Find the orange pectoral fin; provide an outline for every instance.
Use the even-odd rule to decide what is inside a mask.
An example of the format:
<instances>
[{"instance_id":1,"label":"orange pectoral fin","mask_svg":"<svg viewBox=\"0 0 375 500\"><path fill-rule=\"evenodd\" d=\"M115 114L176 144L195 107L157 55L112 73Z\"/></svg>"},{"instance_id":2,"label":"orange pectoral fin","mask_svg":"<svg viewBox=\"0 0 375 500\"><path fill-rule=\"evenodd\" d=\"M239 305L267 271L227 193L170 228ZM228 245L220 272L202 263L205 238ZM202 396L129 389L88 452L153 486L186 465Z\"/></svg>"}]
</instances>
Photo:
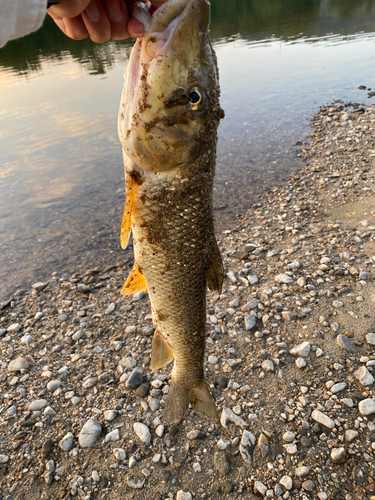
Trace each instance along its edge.
<instances>
[{"instance_id":1,"label":"orange pectoral fin","mask_svg":"<svg viewBox=\"0 0 375 500\"><path fill-rule=\"evenodd\" d=\"M143 274L139 268L137 264L135 264L132 271L128 277L124 286L121 291L121 295L131 295L143 291L147 290L147 286L145 278Z\"/></svg>"},{"instance_id":2,"label":"orange pectoral fin","mask_svg":"<svg viewBox=\"0 0 375 500\"><path fill-rule=\"evenodd\" d=\"M124 211L122 220L121 233L121 246L124 250L127 247L129 240L131 232L131 228L132 212L134 207L136 190L138 185L135 179L128 174L126 177L126 199Z\"/></svg>"}]
</instances>

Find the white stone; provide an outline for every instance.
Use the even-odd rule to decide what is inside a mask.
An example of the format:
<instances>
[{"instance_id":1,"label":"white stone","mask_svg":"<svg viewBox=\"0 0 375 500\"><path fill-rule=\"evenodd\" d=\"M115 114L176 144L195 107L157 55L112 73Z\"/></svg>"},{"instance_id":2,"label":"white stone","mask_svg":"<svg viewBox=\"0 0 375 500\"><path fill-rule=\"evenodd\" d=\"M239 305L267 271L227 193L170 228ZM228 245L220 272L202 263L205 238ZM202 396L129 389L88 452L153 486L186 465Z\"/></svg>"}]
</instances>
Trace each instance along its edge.
<instances>
[{"instance_id":1,"label":"white stone","mask_svg":"<svg viewBox=\"0 0 375 500\"><path fill-rule=\"evenodd\" d=\"M359 380L362 385L366 387L371 385L374 383L374 379L365 366L363 366L354 372L354 376Z\"/></svg>"},{"instance_id":2,"label":"white stone","mask_svg":"<svg viewBox=\"0 0 375 500\"><path fill-rule=\"evenodd\" d=\"M163 436L165 428L164 425L160 424L159 424L156 429L155 432L156 435L161 438Z\"/></svg>"},{"instance_id":3,"label":"white stone","mask_svg":"<svg viewBox=\"0 0 375 500\"><path fill-rule=\"evenodd\" d=\"M295 434L293 432L289 431L288 431L284 433L282 437L284 442L288 443L292 443L295 438Z\"/></svg>"},{"instance_id":4,"label":"white stone","mask_svg":"<svg viewBox=\"0 0 375 500\"><path fill-rule=\"evenodd\" d=\"M275 281L278 283L294 285L294 281L289 275L285 274L280 274L275 277Z\"/></svg>"},{"instance_id":5,"label":"white stone","mask_svg":"<svg viewBox=\"0 0 375 500\"><path fill-rule=\"evenodd\" d=\"M256 437L250 432L246 430L244 430L240 444L240 451L241 455L245 462L249 464L250 465L252 464L253 458L252 460L254 450L256 445Z\"/></svg>"},{"instance_id":6,"label":"white stone","mask_svg":"<svg viewBox=\"0 0 375 500\"><path fill-rule=\"evenodd\" d=\"M339 383L337 383L332 386L330 390L332 394L335 394L344 390L347 388L347 384L343 382Z\"/></svg>"},{"instance_id":7,"label":"white stone","mask_svg":"<svg viewBox=\"0 0 375 500\"><path fill-rule=\"evenodd\" d=\"M92 416L84 425L81 430L78 438L80 446L83 448L86 448L91 446L97 441L100 436L102 432L102 427L100 423Z\"/></svg>"},{"instance_id":8,"label":"white stone","mask_svg":"<svg viewBox=\"0 0 375 500\"><path fill-rule=\"evenodd\" d=\"M31 411L38 411L43 409L47 407L48 406L48 402L44 399L39 399L41 400L35 400L30 403L28 409Z\"/></svg>"},{"instance_id":9,"label":"white stone","mask_svg":"<svg viewBox=\"0 0 375 500\"><path fill-rule=\"evenodd\" d=\"M176 500L192 500L192 496L190 492L184 492L183 490L179 490L177 493Z\"/></svg>"},{"instance_id":10,"label":"white stone","mask_svg":"<svg viewBox=\"0 0 375 500\"><path fill-rule=\"evenodd\" d=\"M116 410L105 410L103 416L104 414L104 419L109 422L113 421L116 417L118 413Z\"/></svg>"},{"instance_id":11,"label":"white stone","mask_svg":"<svg viewBox=\"0 0 375 500\"><path fill-rule=\"evenodd\" d=\"M117 460L121 460L122 461L126 459L126 453L124 449L120 448L114 448L113 451L114 455Z\"/></svg>"},{"instance_id":12,"label":"white stone","mask_svg":"<svg viewBox=\"0 0 375 500\"><path fill-rule=\"evenodd\" d=\"M293 486L293 481L291 477L284 475L279 482L280 484L286 488L286 490L291 490Z\"/></svg>"},{"instance_id":13,"label":"white stone","mask_svg":"<svg viewBox=\"0 0 375 500\"><path fill-rule=\"evenodd\" d=\"M370 415L375 413L375 400L373 399L368 398L363 400L358 403L358 409L361 415L366 416Z\"/></svg>"},{"instance_id":14,"label":"white stone","mask_svg":"<svg viewBox=\"0 0 375 500\"><path fill-rule=\"evenodd\" d=\"M151 436L150 432L148 428L145 424L138 422L137 422L133 424L133 428L135 433L140 440L148 446L150 445L151 441Z\"/></svg>"},{"instance_id":15,"label":"white stone","mask_svg":"<svg viewBox=\"0 0 375 500\"><path fill-rule=\"evenodd\" d=\"M19 323L13 323L15 324L11 324L7 329L7 332L10 333L21 331L22 327Z\"/></svg>"},{"instance_id":16,"label":"white stone","mask_svg":"<svg viewBox=\"0 0 375 500\"><path fill-rule=\"evenodd\" d=\"M287 454L292 455L296 454L298 450L297 449L297 445L293 443L289 443L284 445L283 446Z\"/></svg>"},{"instance_id":17,"label":"white stone","mask_svg":"<svg viewBox=\"0 0 375 500\"><path fill-rule=\"evenodd\" d=\"M212 355L211 354L208 358L208 362L215 365L216 364L218 363L218 358L216 356Z\"/></svg>"},{"instance_id":18,"label":"white stone","mask_svg":"<svg viewBox=\"0 0 375 500\"><path fill-rule=\"evenodd\" d=\"M29 367L29 363L25 358L19 357L9 363L7 369L11 372L15 372L28 369Z\"/></svg>"},{"instance_id":19,"label":"white stone","mask_svg":"<svg viewBox=\"0 0 375 500\"><path fill-rule=\"evenodd\" d=\"M119 429L115 429L108 433L105 438L105 442L114 442L119 440L120 438L120 434Z\"/></svg>"},{"instance_id":20,"label":"white stone","mask_svg":"<svg viewBox=\"0 0 375 500\"><path fill-rule=\"evenodd\" d=\"M221 438L217 443L217 447L221 450L225 450L229 448L231 444L229 440L225 440Z\"/></svg>"},{"instance_id":21,"label":"white stone","mask_svg":"<svg viewBox=\"0 0 375 500\"><path fill-rule=\"evenodd\" d=\"M62 385L62 382L60 380L56 379L49 381L47 385L47 389L52 392L53 392Z\"/></svg>"},{"instance_id":22,"label":"white stone","mask_svg":"<svg viewBox=\"0 0 375 500\"><path fill-rule=\"evenodd\" d=\"M322 412L318 410L314 410L311 415L311 416L313 420L329 429L333 429L335 426L335 424L333 420Z\"/></svg>"},{"instance_id":23,"label":"white stone","mask_svg":"<svg viewBox=\"0 0 375 500\"><path fill-rule=\"evenodd\" d=\"M261 495L265 495L267 491L267 487L260 481L255 481L254 486L255 491L259 492Z\"/></svg>"},{"instance_id":24,"label":"white stone","mask_svg":"<svg viewBox=\"0 0 375 500\"><path fill-rule=\"evenodd\" d=\"M296 346L290 350L290 354L293 356L300 357L308 357L310 353L311 347L310 343L306 341Z\"/></svg>"},{"instance_id":25,"label":"white stone","mask_svg":"<svg viewBox=\"0 0 375 500\"><path fill-rule=\"evenodd\" d=\"M220 420L223 427L227 428L228 424L232 423L243 428L247 427L248 425L242 418L234 414L233 411L226 407L224 407L222 411L221 418Z\"/></svg>"},{"instance_id":26,"label":"white stone","mask_svg":"<svg viewBox=\"0 0 375 500\"><path fill-rule=\"evenodd\" d=\"M264 360L261 365L263 370L267 372L273 372L275 371L274 364L271 360Z\"/></svg>"},{"instance_id":27,"label":"white stone","mask_svg":"<svg viewBox=\"0 0 375 500\"><path fill-rule=\"evenodd\" d=\"M375 345L375 333L370 333L366 335L366 339L367 343L371 345Z\"/></svg>"},{"instance_id":28,"label":"white stone","mask_svg":"<svg viewBox=\"0 0 375 500\"><path fill-rule=\"evenodd\" d=\"M301 466L296 468L295 472L298 477L303 477L307 476L310 472L310 469L308 467L304 466Z\"/></svg>"},{"instance_id":29,"label":"white stone","mask_svg":"<svg viewBox=\"0 0 375 500\"><path fill-rule=\"evenodd\" d=\"M296 359L295 363L297 367L297 368L301 369L305 367L306 367L307 364L304 358L299 357L299 358Z\"/></svg>"}]
</instances>

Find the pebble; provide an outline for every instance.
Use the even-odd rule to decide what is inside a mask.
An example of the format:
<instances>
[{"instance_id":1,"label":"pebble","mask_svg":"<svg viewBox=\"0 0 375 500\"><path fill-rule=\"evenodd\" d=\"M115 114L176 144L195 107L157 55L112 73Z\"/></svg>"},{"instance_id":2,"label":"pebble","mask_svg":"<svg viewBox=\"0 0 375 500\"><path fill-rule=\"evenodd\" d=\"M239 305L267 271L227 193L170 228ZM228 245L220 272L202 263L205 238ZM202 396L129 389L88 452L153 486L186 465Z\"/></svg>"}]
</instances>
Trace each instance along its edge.
<instances>
[{"instance_id":1,"label":"pebble","mask_svg":"<svg viewBox=\"0 0 375 500\"><path fill-rule=\"evenodd\" d=\"M114 442L119 440L120 438L120 433L119 429L115 429L108 433L105 438L105 442Z\"/></svg>"},{"instance_id":2,"label":"pebble","mask_svg":"<svg viewBox=\"0 0 375 500\"><path fill-rule=\"evenodd\" d=\"M61 380L55 379L50 381L49 381L47 385L47 389L52 392L53 392L61 386L62 384Z\"/></svg>"},{"instance_id":3,"label":"pebble","mask_svg":"<svg viewBox=\"0 0 375 500\"><path fill-rule=\"evenodd\" d=\"M245 316L245 327L246 331L249 331L256 327L256 323L257 318L255 315L251 314Z\"/></svg>"},{"instance_id":4,"label":"pebble","mask_svg":"<svg viewBox=\"0 0 375 500\"><path fill-rule=\"evenodd\" d=\"M135 433L140 440L148 446L150 445L151 441L151 435L148 427L144 424L140 422L137 422L133 424L133 428Z\"/></svg>"},{"instance_id":5,"label":"pebble","mask_svg":"<svg viewBox=\"0 0 375 500\"><path fill-rule=\"evenodd\" d=\"M223 427L227 428L228 424L232 423L239 427L244 428L248 426L248 424L240 417L236 415L235 415L233 411L226 407L224 407L222 411L220 420Z\"/></svg>"},{"instance_id":6,"label":"pebble","mask_svg":"<svg viewBox=\"0 0 375 500\"><path fill-rule=\"evenodd\" d=\"M177 493L176 500L192 500L192 496L190 492L184 492L183 490L179 490Z\"/></svg>"},{"instance_id":7,"label":"pebble","mask_svg":"<svg viewBox=\"0 0 375 500\"><path fill-rule=\"evenodd\" d=\"M113 451L113 453L116 459L122 461L124 461L126 458L126 453L124 449L120 448L114 448Z\"/></svg>"},{"instance_id":8,"label":"pebble","mask_svg":"<svg viewBox=\"0 0 375 500\"><path fill-rule=\"evenodd\" d=\"M9 363L7 369L11 372L15 372L28 369L29 367L29 363L25 358L19 357Z\"/></svg>"},{"instance_id":9,"label":"pebble","mask_svg":"<svg viewBox=\"0 0 375 500\"><path fill-rule=\"evenodd\" d=\"M345 431L345 441L349 443L351 442L358 437L358 431L353 430L349 429Z\"/></svg>"},{"instance_id":10,"label":"pebble","mask_svg":"<svg viewBox=\"0 0 375 500\"><path fill-rule=\"evenodd\" d=\"M33 283L32 288L38 293L39 293L45 289L48 286L49 282L38 282L34 284Z\"/></svg>"},{"instance_id":11,"label":"pebble","mask_svg":"<svg viewBox=\"0 0 375 500\"><path fill-rule=\"evenodd\" d=\"M293 482L292 478L286 475L280 479L279 484L280 484L285 487L286 490L291 490L293 486Z\"/></svg>"},{"instance_id":12,"label":"pebble","mask_svg":"<svg viewBox=\"0 0 375 500\"><path fill-rule=\"evenodd\" d=\"M295 434L292 432L290 431L288 431L284 433L282 437L283 441L287 442L285 443L290 443L294 441L295 437Z\"/></svg>"},{"instance_id":13,"label":"pebble","mask_svg":"<svg viewBox=\"0 0 375 500\"><path fill-rule=\"evenodd\" d=\"M9 461L9 457L8 455L0 454L0 464L4 464L8 462Z\"/></svg>"},{"instance_id":14,"label":"pebble","mask_svg":"<svg viewBox=\"0 0 375 500\"><path fill-rule=\"evenodd\" d=\"M135 389L139 387L142 384L143 380L143 376L141 368L136 367L131 373L128 378L126 382L126 387L130 388L131 389Z\"/></svg>"},{"instance_id":15,"label":"pebble","mask_svg":"<svg viewBox=\"0 0 375 500\"><path fill-rule=\"evenodd\" d=\"M296 346L290 350L290 354L293 356L300 357L308 357L310 353L311 347L310 343L306 341Z\"/></svg>"},{"instance_id":16,"label":"pebble","mask_svg":"<svg viewBox=\"0 0 375 500\"><path fill-rule=\"evenodd\" d=\"M339 448L334 448L332 449L330 454L332 462L339 464L344 463L346 458L346 453L345 448L341 447Z\"/></svg>"},{"instance_id":17,"label":"pebble","mask_svg":"<svg viewBox=\"0 0 375 500\"><path fill-rule=\"evenodd\" d=\"M141 489L143 488L146 481L146 478L141 478L140 476L136 476L128 475L127 478L127 486L134 489ZM139 292L142 293L144 292Z\"/></svg>"},{"instance_id":18,"label":"pebble","mask_svg":"<svg viewBox=\"0 0 375 500\"><path fill-rule=\"evenodd\" d=\"M364 365L354 372L354 376L359 380L361 384L365 387L372 385L374 383L374 379L370 373Z\"/></svg>"},{"instance_id":19,"label":"pebble","mask_svg":"<svg viewBox=\"0 0 375 500\"><path fill-rule=\"evenodd\" d=\"M254 435L250 432L246 430L244 430L242 436L240 444L240 453L244 461L250 465L252 464L253 458L253 454L255 449L256 443L256 439Z\"/></svg>"},{"instance_id":20,"label":"pebble","mask_svg":"<svg viewBox=\"0 0 375 500\"><path fill-rule=\"evenodd\" d=\"M347 336L343 334L339 334L336 339L338 345L349 352L353 353L357 352L356 351L352 344L350 340Z\"/></svg>"},{"instance_id":21,"label":"pebble","mask_svg":"<svg viewBox=\"0 0 375 500\"><path fill-rule=\"evenodd\" d=\"M255 491L260 493L261 495L265 495L267 491L267 487L260 481L255 481L254 486Z\"/></svg>"},{"instance_id":22,"label":"pebble","mask_svg":"<svg viewBox=\"0 0 375 500\"><path fill-rule=\"evenodd\" d=\"M82 283L79 283L77 287L80 292L85 293L90 293L91 291L90 287L89 287L86 285Z\"/></svg>"},{"instance_id":23,"label":"pebble","mask_svg":"<svg viewBox=\"0 0 375 500\"><path fill-rule=\"evenodd\" d=\"M347 384L343 382L339 383L337 383L333 385L330 389L331 393L334 394L335 394L344 390L347 388Z\"/></svg>"},{"instance_id":24,"label":"pebble","mask_svg":"<svg viewBox=\"0 0 375 500\"><path fill-rule=\"evenodd\" d=\"M368 398L363 400L358 403L358 409L361 415L366 416L370 415L375 414L375 400L373 399Z\"/></svg>"},{"instance_id":25,"label":"pebble","mask_svg":"<svg viewBox=\"0 0 375 500\"><path fill-rule=\"evenodd\" d=\"M262 369L267 372L274 372L275 370L274 363L270 360L266 360L262 362Z\"/></svg>"},{"instance_id":26,"label":"pebble","mask_svg":"<svg viewBox=\"0 0 375 500\"><path fill-rule=\"evenodd\" d=\"M329 417L319 410L314 410L311 415L312 419L321 424L325 427L329 429L331 429L335 428L335 424L333 420Z\"/></svg>"},{"instance_id":27,"label":"pebble","mask_svg":"<svg viewBox=\"0 0 375 500\"><path fill-rule=\"evenodd\" d=\"M300 357L295 360L295 365L296 363L297 368L301 369L305 367L306 367L307 364L304 358L303 358Z\"/></svg>"},{"instance_id":28,"label":"pebble","mask_svg":"<svg viewBox=\"0 0 375 500\"><path fill-rule=\"evenodd\" d=\"M107 315L108 315L114 312L116 307L116 304L114 303L112 303L106 308L105 313Z\"/></svg>"},{"instance_id":29,"label":"pebble","mask_svg":"<svg viewBox=\"0 0 375 500\"><path fill-rule=\"evenodd\" d=\"M28 407L29 410L32 411L38 411L43 409L47 407L48 406L48 402L44 399L39 399L41 400L36 400L31 402Z\"/></svg>"},{"instance_id":30,"label":"pebble","mask_svg":"<svg viewBox=\"0 0 375 500\"><path fill-rule=\"evenodd\" d=\"M367 343L371 345L375 345L375 333L370 333L366 335L366 339Z\"/></svg>"},{"instance_id":31,"label":"pebble","mask_svg":"<svg viewBox=\"0 0 375 500\"><path fill-rule=\"evenodd\" d=\"M82 448L86 448L91 446L98 440L102 433L102 427L100 423L92 416L84 425L81 430L79 434L78 439L79 443Z\"/></svg>"},{"instance_id":32,"label":"pebble","mask_svg":"<svg viewBox=\"0 0 375 500\"><path fill-rule=\"evenodd\" d=\"M285 274L280 274L275 277L275 281L278 283L294 285L294 281L289 275Z\"/></svg>"},{"instance_id":33,"label":"pebble","mask_svg":"<svg viewBox=\"0 0 375 500\"><path fill-rule=\"evenodd\" d=\"M217 443L217 447L221 450L223 451L228 449L229 448L231 444L229 440L226 440L221 438Z\"/></svg>"},{"instance_id":34,"label":"pebble","mask_svg":"<svg viewBox=\"0 0 375 500\"><path fill-rule=\"evenodd\" d=\"M69 432L59 441L59 445L62 450L67 452L71 450L73 447L74 437L72 433L73 432Z\"/></svg>"},{"instance_id":35,"label":"pebble","mask_svg":"<svg viewBox=\"0 0 375 500\"><path fill-rule=\"evenodd\" d=\"M310 472L310 469L308 467L304 466L300 466L295 469L295 474L299 477L303 477L307 476Z\"/></svg>"}]
</instances>

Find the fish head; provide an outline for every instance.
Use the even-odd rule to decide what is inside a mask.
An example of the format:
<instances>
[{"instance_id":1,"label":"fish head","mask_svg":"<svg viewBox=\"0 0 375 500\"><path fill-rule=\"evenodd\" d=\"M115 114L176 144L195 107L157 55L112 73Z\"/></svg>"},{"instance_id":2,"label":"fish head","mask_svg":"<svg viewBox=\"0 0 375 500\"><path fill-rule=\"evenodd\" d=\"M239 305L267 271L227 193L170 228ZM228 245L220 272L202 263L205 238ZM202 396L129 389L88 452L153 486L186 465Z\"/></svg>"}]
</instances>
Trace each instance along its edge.
<instances>
[{"instance_id":1,"label":"fish head","mask_svg":"<svg viewBox=\"0 0 375 500\"><path fill-rule=\"evenodd\" d=\"M125 82L119 116L119 136L125 154L141 169L152 172L165 172L193 161L200 155L205 145L216 141L216 132L219 120L224 116L219 104L219 90L216 57L208 38L208 31L210 16L210 4L208 0L169 0L153 13L147 33L137 41L132 50L128 64L125 70Z\"/></svg>"}]
</instances>

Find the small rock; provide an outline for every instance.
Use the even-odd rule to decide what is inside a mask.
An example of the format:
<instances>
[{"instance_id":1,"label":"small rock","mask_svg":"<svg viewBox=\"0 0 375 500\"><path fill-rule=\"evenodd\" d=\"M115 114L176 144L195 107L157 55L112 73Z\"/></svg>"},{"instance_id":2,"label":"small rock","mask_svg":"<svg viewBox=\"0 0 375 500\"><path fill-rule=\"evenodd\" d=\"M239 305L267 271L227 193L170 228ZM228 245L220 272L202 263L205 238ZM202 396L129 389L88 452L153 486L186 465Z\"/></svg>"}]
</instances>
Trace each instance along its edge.
<instances>
[{"instance_id":1,"label":"small rock","mask_svg":"<svg viewBox=\"0 0 375 500\"><path fill-rule=\"evenodd\" d=\"M349 443L351 442L358 437L359 434L358 431L353 430L349 429L345 431L345 441Z\"/></svg>"},{"instance_id":2,"label":"small rock","mask_svg":"<svg viewBox=\"0 0 375 500\"><path fill-rule=\"evenodd\" d=\"M305 367L306 367L307 364L305 360L303 360L305 359L300 357L296 359L295 363L297 367L297 368L301 369Z\"/></svg>"},{"instance_id":3,"label":"small rock","mask_svg":"<svg viewBox=\"0 0 375 500\"><path fill-rule=\"evenodd\" d=\"M200 440L206 438L207 436L205 433L200 430L191 430L193 431L189 431L186 436L188 440Z\"/></svg>"},{"instance_id":4,"label":"small rock","mask_svg":"<svg viewBox=\"0 0 375 500\"><path fill-rule=\"evenodd\" d=\"M38 293L39 293L45 289L48 286L49 282L38 282L34 284L33 283L32 288Z\"/></svg>"},{"instance_id":5,"label":"small rock","mask_svg":"<svg viewBox=\"0 0 375 500\"><path fill-rule=\"evenodd\" d=\"M142 292L138 292L133 295L133 301L136 302L142 300L145 295L145 292L141 291Z\"/></svg>"},{"instance_id":6,"label":"small rock","mask_svg":"<svg viewBox=\"0 0 375 500\"><path fill-rule=\"evenodd\" d=\"M343 382L341 383L337 383L333 385L330 389L331 393L334 394L335 394L344 390L347 388L347 384Z\"/></svg>"},{"instance_id":7,"label":"small rock","mask_svg":"<svg viewBox=\"0 0 375 500\"><path fill-rule=\"evenodd\" d=\"M288 431L284 433L282 437L283 439L286 443L290 443L294 441L295 437L295 434L293 432L289 431Z\"/></svg>"},{"instance_id":8,"label":"small rock","mask_svg":"<svg viewBox=\"0 0 375 500\"><path fill-rule=\"evenodd\" d=\"M250 432L244 429L240 445L240 451L241 455L245 462L251 465L253 460L253 455L256 444L256 439L254 435Z\"/></svg>"},{"instance_id":9,"label":"small rock","mask_svg":"<svg viewBox=\"0 0 375 500\"><path fill-rule=\"evenodd\" d=\"M248 424L240 417L234 414L234 412L229 409L230 408L224 407L222 411L221 418L220 420L223 427L227 428L228 423L232 423L243 428L247 427L250 424Z\"/></svg>"},{"instance_id":10,"label":"small rock","mask_svg":"<svg viewBox=\"0 0 375 500\"><path fill-rule=\"evenodd\" d=\"M151 436L150 432L148 428L145 424L138 422L137 422L133 424L133 428L135 433L142 442L146 444L146 446L149 446L151 442Z\"/></svg>"},{"instance_id":11,"label":"small rock","mask_svg":"<svg viewBox=\"0 0 375 500\"><path fill-rule=\"evenodd\" d=\"M255 481L254 485L254 489L255 491L260 493L261 495L265 495L267 491L267 487L260 481Z\"/></svg>"},{"instance_id":12,"label":"small rock","mask_svg":"<svg viewBox=\"0 0 375 500\"><path fill-rule=\"evenodd\" d=\"M275 371L274 364L271 360L266 360L262 362L262 369L267 372L273 372Z\"/></svg>"},{"instance_id":13,"label":"small rock","mask_svg":"<svg viewBox=\"0 0 375 500\"><path fill-rule=\"evenodd\" d=\"M312 418L317 422L325 427L329 429L334 429L335 425L334 421L329 417L320 411L318 410L314 410L311 415Z\"/></svg>"},{"instance_id":14,"label":"small rock","mask_svg":"<svg viewBox=\"0 0 375 500\"><path fill-rule=\"evenodd\" d=\"M29 362L24 358L20 357L13 360L8 364L7 370L11 372L15 372L28 369L29 367Z\"/></svg>"},{"instance_id":15,"label":"small rock","mask_svg":"<svg viewBox=\"0 0 375 500\"><path fill-rule=\"evenodd\" d=\"M366 416L370 415L375 413L375 400L373 399L368 398L363 400L358 403L358 409L361 415Z\"/></svg>"},{"instance_id":16,"label":"small rock","mask_svg":"<svg viewBox=\"0 0 375 500\"><path fill-rule=\"evenodd\" d=\"M347 336L343 334L339 334L336 339L338 345L348 351L348 352L355 353L356 351L352 344L350 340Z\"/></svg>"},{"instance_id":17,"label":"small rock","mask_svg":"<svg viewBox=\"0 0 375 500\"><path fill-rule=\"evenodd\" d=\"M291 477L284 475L279 482L282 486L284 486L286 490L291 490L293 486L293 481Z\"/></svg>"},{"instance_id":18,"label":"small rock","mask_svg":"<svg viewBox=\"0 0 375 500\"><path fill-rule=\"evenodd\" d=\"M283 447L288 455L293 455L297 453L298 449L297 450L297 445L293 443L291 443L283 445Z\"/></svg>"},{"instance_id":19,"label":"small rock","mask_svg":"<svg viewBox=\"0 0 375 500\"><path fill-rule=\"evenodd\" d=\"M345 448L341 447L339 448L333 448L330 455L333 462L338 464L343 463L345 462L346 454Z\"/></svg>"},{"instance_id":20,"label":"small rock","mask_svg":"<svg viewBox=\"0 0 375 500\"><path fill-rule=\"evenodd\" d=\"M89 287L86 285L82 283L79 283L77 287L80 292L85 293L90 293L91 291L90 287Z\"/></svg>"},{"instance_id":21,"label":"small rock","mask_svg":"<svg viewBox=\"0 0 375 500\"><path fill-rule=\"evenodd\" d=\"M83 448L86 448L91 446L97 441L100 436L102 432L102 427L100 423L92 416L84 425L81 430L78 438L80 446Z\"/></svg>"},{"instance_id":22,"label":"small rock","mask_svg":"<svg viewBox=\"0 0 375 500\"><path fill-rule=\"evenodd\" d=\"M354 376L359 380L362 385L366 387L371 385L374 383L374 379L370 373L364 365L354 372Z\"/></svg>"},{"instance_id":23,"label":"small rock","mask_svg":"<svg viewBox=\"0 0 375 500\"><path fill-rule=\"evenodd\" d=\"M367 343L371 345L375 345L375 333L370 333L366 335L366 339Z\"/></svg>"},{"instance_id":24,"label":"small rock","mask_svg":"<svg viewBox=\"0 0 375 500\"><path fill-rule=\"evenodd\" d=\"M116 459L122 461L126 459L126 453L124 449L120 448L114 448L113 451L114 455Z\"/></svg>"},{"instance_id":25,"label":"small rock","mask_svg":"<svg viewBox=\"0 0 375 500\"><path fill-rule=\"evenodd\" d=\"M52 392L54 392L57 388L61 386L62 382L60 380L57 379L49 381L47 385L47 389Z\"/></svg>"},{"instance_id":26,"label":"small rock","mask_svg":"<svg viewBox=\"0 0 375 500\"><path fill-rule=\"evenodd\" d=\"M305 466L301 466L296 468L295 472L298 477L304 477L310 473L310 469L307 467Z\"/></svg>"},{"instance_id":27,"label":"small rock","mask_svg":"<svg viewBox=\"0 0 375 500\"><path fill-rule=\"evenodd\" d=\"M38 411L43 409L47 407L48 406L48 402L46 400L42 399L38 400L36 400L31 402L28 407L29 410L32 411Z\"/></svg>"},{"instance_id":28,"label":"small rock","mask_svg":"<svg viewBox=\"0 0 375 500\"><path fill-rule=\"evenodd\" d=\"M144 382L146 383L142 383L139 387L138 386L134 393L137 397L143 398L147 396L149 392L150 388L150 383L148 382Z\"/></svg>"},{"instance_id":29,"label":"small rock","mask_svg":"<svg viewBox=\"0 0 375 500\"><path fill-rule=\"evenodd\" d=\"M127 486L131 488L138 489L142 489L145 483L146 479L138 476L129 476L128 474L127 479ZM142 293L144 292L139 292Z\"/></svg>"},{"instance_id":30,"label":"small rock","mask_svg":"<svg viewBox=\"0 0 375 500\"><path fill-rule=\"evenodd\" d=\"M8 455L0 454L0 464L4 464L8 462L9 461L9 457Z\"/></svg>"},{"instance_id":31,"label":"small rock","mask_svg":"<svg viewBox=\"0 0 375 500\"><path fill-rule=\"evenodd\" d=\"M278 283L294 285L294 281L289 275L285 274L280 274L275 277L275 281Z\"/></svg>"},{"instance_id":32,"label":"small rock","mask_svg":"<svg viewBox=\"0 0 375 500\"><path fill-rule=\"evenodd\" d=\"M21 331L22 327L19 323L13 323L15 324L11 324L7 329L7 332L10 333Z\"/></svg>"},{"instance_id":33,"label":"small rock","mask_svg":"<svg viewBox=\"0 0 375 500\"><path fill-rule=\"evenodd\" d=\"M112 314L110 313L114 312L115 308L116 308L116 304L114 303L112 303L106 308L105 313L107 315Z\"/></svg>"},{"instance_id":34,"label":"small rock","mask_svg":"<svg viewBox=\"0 0 375 500\"><path fill-rule=\"evenodd\" d=\"M110 422L114 420L118 414L119 413L115 410L105 410L103 416L104 414L104 419L108 422Z\"/></svg>"},{"instance_id":35,"label":"small rock","mask_svg":"<svg viewBox=\"0 0 375 500\"><path fill-rule=\"evenodd\" d=\"M120 434L119 429L115 429L107 434L105 438L105 442L114 442L119 440L120 438Z\"/></svg>"},{"instance_id":36,"label":"small rock","mask_svg":"<svg viewBox=\"0 0 375 500\"><path fill-rule=\"evenodd\" d=\"M309 342L303 342L290 350L290 354L293 356L302 357L308 357L310 353L311 347L311 346Z\"/></svg>"},{"instance_id":37,"label":"small rock","mask_svg":"<svg viewBox=\"0 0 375 500\"><path fill-rule=\"evenodd\" d=\"M131 372L126 382L126 387L130 388L131 389L135 389L139 387L142 383L143 381L143 377L141 368L137 367Z\"/></svg>"},{"instance_id":38,"label":"small rock","mask_svg":"<svg viewBox=\"0 0 375 500\"><path fill-rule=\"evenodd\" d=\"M99 471L93 470L91 476L91 477L95 483L99 483L100 481L100 477L98 472Z\"/></svg>"},{"instance_id":39,"label":"small rock","mask_svg":"<svg viewBox=\"0 0 375 500\"><path fill-rule=\"evenodd\" d=\"M177 493L176 500L192 500L192 496L190 492L184 492L183 490L179 490Z\"/></svg>"},{"instance_id":40,"label":"small rock","mask_svg":"<svg viewBox=\"0 0 375 500\"><path fill-rule=\"evenodd\" d=\"M221 438L217 443L217 447L221 450L223 451L228 449L229 448L231 444L229 440L225 440Z\"/></svg>"},{"instance_id":41,"label":"small rock","mask_svg":"<svg viewBox=\"0 0 375 500\"><path fill-rule=\"evenodd\" d=\"M67 452L71 450L73 447L74 437L72 433L73 432L69 432L60 440L59 445L62 450Z\"/></svg>"},{"instance_id":42,"label":"small rock","mask_svg":"<svg viewBox=\"0 0 375 500\"><path fill-rule=\"evenodd\" d=\"M249 331L256 327L256 323L257 318L255 315L251 314L245 316L245 327L246 331Z\"/></svg>"}]
</instances>

